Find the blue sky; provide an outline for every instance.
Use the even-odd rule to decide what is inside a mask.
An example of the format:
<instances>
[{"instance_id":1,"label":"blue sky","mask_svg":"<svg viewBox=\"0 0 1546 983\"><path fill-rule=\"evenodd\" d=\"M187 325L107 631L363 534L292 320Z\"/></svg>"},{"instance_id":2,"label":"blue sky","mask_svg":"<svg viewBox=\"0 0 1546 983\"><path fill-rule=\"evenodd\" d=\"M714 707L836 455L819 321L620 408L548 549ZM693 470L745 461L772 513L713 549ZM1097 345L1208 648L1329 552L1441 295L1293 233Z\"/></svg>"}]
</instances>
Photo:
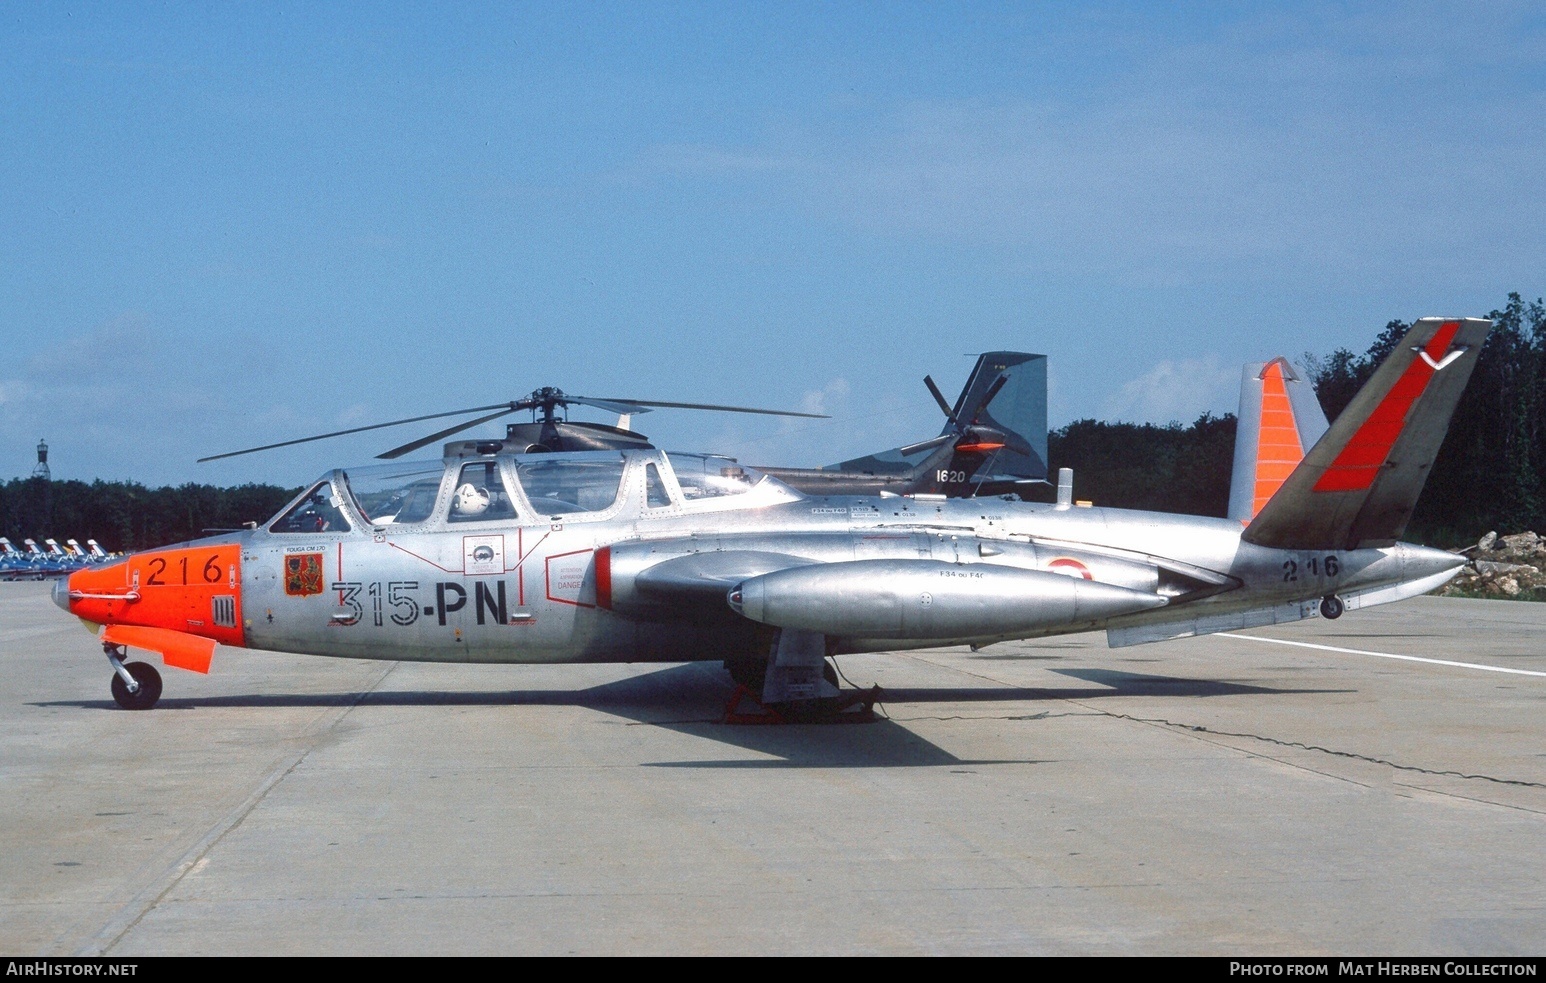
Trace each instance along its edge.
<instances>
[{"instance_id":1,"label":"blue sky","mask_svg":"<svg viewBox=\"0 0 1546 983\"><path fill-rule=\"evenodd\" d=\"M658 410L635 423L666 447L730 452L748 463L816 465L922 438L941 424L920 377L929 372L953 395L978 351L1007 348L1048 354L1053 426L1081 417L1165 421L1233 410L1240 362L1366 345L1390 317L1486 313L1513 291L1539 296L1546 248L1546 17L1529 4L1122 5L741 3L727 4L255 5L14 4L0 13L0 480L30 472L38 437L46 437L57 477L298 484L331 465L357 463L418 433L399 429L200 466L198 456L322 431L510 399L547 384L583 394L820 410L836 419L812 424Z\"/></svg>"}]
</instances>

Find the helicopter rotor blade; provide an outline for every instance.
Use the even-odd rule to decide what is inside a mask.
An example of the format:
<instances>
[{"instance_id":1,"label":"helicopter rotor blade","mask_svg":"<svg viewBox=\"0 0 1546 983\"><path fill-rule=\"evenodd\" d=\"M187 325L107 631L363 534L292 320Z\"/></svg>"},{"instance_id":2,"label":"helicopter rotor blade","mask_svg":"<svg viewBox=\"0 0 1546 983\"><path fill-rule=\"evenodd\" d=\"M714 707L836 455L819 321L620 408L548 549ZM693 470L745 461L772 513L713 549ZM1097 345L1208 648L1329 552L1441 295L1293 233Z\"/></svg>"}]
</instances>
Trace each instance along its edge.
<instances>
[{"instance_id":1,"label":"helicopter rotor blade","mask_svg":"<svg viewBox=\"0 0 1546 983\"><path fill-rule=\"evenodd\" d=\"M392 460L458 433L516 411L520 408L508 405L495 412L475 419L457 424L414 441L404 444L378 455L377 459Z\"/></svg>"},{"instance_id":2,"label":"helicopter rotor blade","mask_svg":"<svg viewBox=\"0 0 1546 983\"><path fill-rule=\"evenodd\" d=\"M395 448L377 457L390 460L470 428L519 410L544 410L551 416L552 407L557 405L584 404L622 415L636 415L654 408L672 408L825 419L826 415L735 406L612 398L572 396L557 390L544 389L514 401L424 415L325 433L199 458L200 463L417 422L489 411L495 412L442 430L432 435Z\"/></svg>"},{"instance_id":3,"label":"helicopter rotor blade","mask_svg":"<svg viewBox=\"0 0 1546 983\"><path fill-rule=\"evenodd\" d=\"M510 412L518 408L515 403L502 403L426 415L348 429L290 440L256 447L199 458L196 463L201 463L325 439L427 420L478 412L499 408L501 413Z\"/></svg>"},{"instance_id":4,"label":"helicopter rotor blade","mask_svg":"<svg viewBox=\"0 0 1546 983\"><path fill-rule=\"evenodd\" d=\"M930 376L926 375L923 381L947 418L947 422L955 423L955 412L946 400Z\"/></svg>"},{"instance_id":5,"label":"helicopter rotor blade","mask_svg":"<svg viewBox=\"0 0 1546 983\"><path fill-rule=\"evenodd\" d=\"M804 418L829 419L829 415L821 414L721 405L656 401L621 398L610 398L605 401L617 404L629 404L643 408L671 408L743 413ZM572 400L581 401L580 397L567 397ZM591 406L600 401L590 400Z\"/></svg>"},{"instance_id":6,"label":"helicopter rotor blade","mask_svg":"<svg viewBox=\"0 0 1546 983\"><path fill-rule=\"evenodd\" d=\"M942 434L942 435L923 441L897 448L897 453L904 457L907 457L923 450L930 449L957 438L956 434Z\"/></svg>"},{"instance_id":7,"label":"helicopter rotor blade","mask_svg":"<svg viewBox=\"0 0 1546 983\"><path fill-rule=\"evenodd\" d=\"M636 415L649 412L649 408L644 404L628 400L617 400L565 395L562 401L566 403L576 403L590 406L621 415Z\"/></svg>"}]
</instances>

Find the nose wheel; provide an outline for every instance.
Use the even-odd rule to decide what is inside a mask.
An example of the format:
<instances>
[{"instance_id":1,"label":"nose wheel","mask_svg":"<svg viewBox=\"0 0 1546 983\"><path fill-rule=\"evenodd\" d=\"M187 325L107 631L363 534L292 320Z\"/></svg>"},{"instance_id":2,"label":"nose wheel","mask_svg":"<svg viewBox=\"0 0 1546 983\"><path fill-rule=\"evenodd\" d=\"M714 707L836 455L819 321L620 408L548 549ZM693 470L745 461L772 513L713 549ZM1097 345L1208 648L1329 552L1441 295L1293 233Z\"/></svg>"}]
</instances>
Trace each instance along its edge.
<instances>
[{"instance_id":1,"label":"nose wheel","mask_svg":"<svg viewBox=\"0 0 1546 983\"><path fill-rule=\"evenodd\" d=\"M105 643L104 650L114 669L114 675L111 681L111 691L115 701L121 708L128 710L149 710L158 701L163 689L162 679L157 669L148 663L140 662L124 663L123 656L127 651L121 646Z\"/></svg>"},{"instance_id":2,"label":"nose wheel","mask_svg":"<svg viewBox=\"0 0 1546 983\"><path fill-rule=\"evenodd\" d=\"M1344 602L1338 597L1334 595L1328 595L1321 600L1320 611L1324 618L1333 620L1341 616L1345 609Z\"/></svg>"}]
</instances>

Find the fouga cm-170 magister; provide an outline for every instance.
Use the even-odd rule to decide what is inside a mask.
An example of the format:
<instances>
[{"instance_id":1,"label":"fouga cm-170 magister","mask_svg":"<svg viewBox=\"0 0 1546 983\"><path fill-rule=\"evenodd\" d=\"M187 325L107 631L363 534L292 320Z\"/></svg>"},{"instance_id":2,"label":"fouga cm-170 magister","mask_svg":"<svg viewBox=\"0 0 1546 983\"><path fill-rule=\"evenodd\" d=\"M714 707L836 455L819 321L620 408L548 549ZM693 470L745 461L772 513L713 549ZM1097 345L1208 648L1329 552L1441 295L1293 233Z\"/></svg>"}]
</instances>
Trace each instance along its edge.
<instances>
[{"instance_id":1,"label":"fouga cm-170 magister","mask_svg":"<svg viewBox=\"0 0 1546 983\"><path fill-rule=\"evenodd\" d=\"M1465 563L1457 554L1399 541L1491 324L1483 319L1419 320L1334 424L1305 450L1280 359L1255 378L1261 398L1237 456L1235 499L1251 503L1248 516L1206 518L1074 505L1065 486L1055 505L1000 498L809 496L727 458L643 449L519 454L501 440L451 442L442 460L332 471L261 527L146 552L75 573L54 588L57 604L96 627L113 669L112 694L127 709L148 709L162 692L161 675L144 661L125 664L126 646L160 652L168 665L207 673L215 644L350 658L495 663L724 661L732 676L782 713L812 713L844 702L827 659L837 654L994 642L1104 629L1114 646L1290 621L1408 598L1439 587Z\"/></svg>"}]
</instances>

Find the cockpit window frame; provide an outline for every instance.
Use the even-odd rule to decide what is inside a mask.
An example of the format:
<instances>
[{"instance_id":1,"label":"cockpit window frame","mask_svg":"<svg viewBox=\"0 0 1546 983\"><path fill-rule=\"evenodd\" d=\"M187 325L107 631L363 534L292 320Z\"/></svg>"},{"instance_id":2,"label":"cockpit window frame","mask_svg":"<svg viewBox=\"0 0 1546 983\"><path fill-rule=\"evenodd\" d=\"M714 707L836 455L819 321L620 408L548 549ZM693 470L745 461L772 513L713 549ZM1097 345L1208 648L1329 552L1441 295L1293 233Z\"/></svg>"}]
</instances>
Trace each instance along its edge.
<instances>
[{"instance_id":1,"label":"cockpit window frame","mask_svg":"<svg viewBox=\"0 0 1546 983\"><path fill-rule=\"evenodd\" d=\"M413 522L377 524L369 519L356 497L345 468L333 470L306 485L304 490L258 528L260 533L287 539L301 534L341 538L373 535L379 543L384 535L437 533L443 531L479 532L514 526L538 526L609 521L624 517L659 519L761 506L805 497L753 468L746 469L758 475L758 481L745 492L690 500L683 493L672 456L733 459L714 454L673 455L652 447L645 450L591 451L525 454L472 455L441 459L441 476L433 508L427 517ZM548 516L534 508L517 468L522 458L549 460L571 456L578 460L598 460L601 456L620 463L621 472L615 497L606 508L594 511L566 512ZM450 521L453 491L465 465L494 460L516 516ZM351 529L329 530L314 532L275 532L272 527L324 484L342 501L335 507ZM651 506L648 501L648 468L654 464L671 502L666 506Z\"/></svg>"},{"instance_id":2,"label":"cockpit window frame","mask_svg":"<svg viewBox=\"0 0 1546 983\"><path fill-rule=\"evenodd\" d=\"M685 514L722 511L735 508L769 479L769 476L753 468L745 468L735 459L719 454L679 452L666 452L661 455L665 463L663 474L669 474L670 488L681 512ZM758 476L757 480L738 492L693 498L688 497L679 477L673 458L680 459L722 460L741 467L747 472Z\"/></svg>"},{"instance_id":3,"label":"cockpit window frame","mask_svg":"<svg viewBox=\"0 0 1546 983\"><path fill-rule=\"evenodd\" d=\"M643 458L640 464L641 486L641 508L644 515L659 515L679 508L684 500L676 480L674 471L665 458L665 453L661 453ZM652 505L649 500L650 493L649 478L652 467L666 494L666 503L662 505Z\"/></svg>"}]
</instances>

